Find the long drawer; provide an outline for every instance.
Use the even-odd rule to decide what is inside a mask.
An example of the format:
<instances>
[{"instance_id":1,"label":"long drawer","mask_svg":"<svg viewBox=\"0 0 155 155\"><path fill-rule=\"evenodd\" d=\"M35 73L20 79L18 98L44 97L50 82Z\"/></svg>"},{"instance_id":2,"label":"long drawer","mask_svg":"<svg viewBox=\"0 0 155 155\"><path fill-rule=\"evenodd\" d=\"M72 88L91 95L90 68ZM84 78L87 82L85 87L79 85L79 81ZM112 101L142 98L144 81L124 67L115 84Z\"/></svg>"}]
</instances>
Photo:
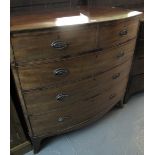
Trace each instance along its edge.
<instances>
[{"instance_id":1,"label":"long drawer","mask_svg":"<svg viewBox=\"0 0 155 155\"><path fill-rule=\"evenodd\" d=\"M119 101L120 101L124 93L127 80L125 79L126 80L122 80L121 84L115 86L114 85L112 90L110 87L110 89L93 98L88 99L88 101L84 103L80 102L77 105L64 108L58 109L49 113L44 115L36 116L29 117L31 123L32 129L35 135L45 135L49 133L55 134L63 132L63 131L78 125L79 124L86 122L90 120L97 115L101 113L105 113L109 110Z\"/></svg>"},{"instance_id":2,"label":"long drawer","mask_svg":"<svg viewBox=\"0 0 155 155\"><path fill-rule=\"evenodd\" d=\"M50 85L55 85L63 83L68 81L72 81L90 77L96 74L106 71L111 68L124 62L131 58L134 52L135 40L133 40L121 46L107 50L99 52L89 54L71 59L65 59L64 61L60 61L49 63L43 63L35 65L20 67L18 69L19 76L21 84L23 90L27 90L39 88L46 87Z\"/></svg>"},{"instance_id":3,"label":"long drawer","mask_svg":"<svg viewBox=\"0 0 155 155\"><path fill-rule=\"evenodd\" d=\"M82 52L86 52L97 48L96 36L97 32L97 26L95 25L87 25L83 26L76 26L59 28L55 29L40 31L36 31L28 33L26 33L14 34L11 39L13 47L15 59L17 63L25 62L29 62L42 59L54 59L66 57L75 55Z\"/></svg>"},{"instance_id":4,"label":"long drawer","mask_svg":"<svg viewBox=\"0 0 155 155\"><path fill-rule=\"evenodd\" d=\"M100 94L105 92L116 85L119 85L120 82L121 84L123 79L127 81L130 68L131 64L131 60L130 60L125 63L117 67L102 74L96 76L92 78L87 79L73 83L66 84L62 86L58 87L47 88L42 90L38 90L31 92L25 93L24 96L25 101L29 115L37 115L47 113L50 111L56 110L57 108L61 108L66 107L70 108L70 106L78 104L84 104L86 103L88 99L93 98L99 95Z\"/></svg>"},{"instance_id":5,"label":"long drawer","mask_svg":"<svg viewBox=\"0 0 155 155\"><path fill-rule=\"evenodd\" d=\"M139 22L136 20L128 20L130 21L125 21L119 22L121 21L117 22L117 21L107 24L109 25L104 24L106 23L100 24L99 34L99 47L104 49L110 46L116 46L131 39L136 37L137 33L138 25L139 27Z\"/></svg>"}]
</instances>

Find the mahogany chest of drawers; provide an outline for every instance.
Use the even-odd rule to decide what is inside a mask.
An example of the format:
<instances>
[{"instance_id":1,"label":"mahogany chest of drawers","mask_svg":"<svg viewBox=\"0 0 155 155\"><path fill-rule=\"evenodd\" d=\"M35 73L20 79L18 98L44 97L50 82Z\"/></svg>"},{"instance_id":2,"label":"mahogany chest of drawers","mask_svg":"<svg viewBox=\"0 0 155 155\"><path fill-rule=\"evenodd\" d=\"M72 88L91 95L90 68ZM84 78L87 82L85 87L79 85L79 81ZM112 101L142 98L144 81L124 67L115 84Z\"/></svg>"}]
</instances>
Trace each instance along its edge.
<instances>
[{"instance_id":1,"label":"mahogany chest of drawers","mask_svg":"<svg viewBox=\"0 0 155 155\"><path fill-rule=\"evenodd\" d=\"M11 42L12 48L11 61L11 65L19 96L27 124L29 129L29 133L34 147L34 152L39 152L40 144L43 138L56 135L77 129L100 118L114 106L119 103L121 106L124 97L133 56L139 24L140 12L133 11L117 8L80 8L79 10L58 12L47 11L43 12L38 11L14 13L11 19Z\"/></svg>"}]
</instances>

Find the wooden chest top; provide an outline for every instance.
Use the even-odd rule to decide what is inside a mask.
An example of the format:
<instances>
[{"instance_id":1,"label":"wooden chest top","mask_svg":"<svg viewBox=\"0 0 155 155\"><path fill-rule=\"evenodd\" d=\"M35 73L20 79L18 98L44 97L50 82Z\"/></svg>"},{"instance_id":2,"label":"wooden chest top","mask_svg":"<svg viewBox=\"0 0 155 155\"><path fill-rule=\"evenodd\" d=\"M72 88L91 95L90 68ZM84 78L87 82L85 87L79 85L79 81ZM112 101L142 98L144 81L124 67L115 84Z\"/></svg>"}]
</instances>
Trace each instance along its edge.
<instances>
[{"instance_id":1,"label":"wooden chest top","mask_svg":"<svg viewBox=\"0 0 155 155\"><path fill-rule=\"evenodd\" d=\"M65 10L61 11L58 12L50 10L33 10L16 12L12 13L11 18L11 31L33 30L38 29L42 29L56 27L71 25L75 25L93 23L104 22L124 19L136 16L140 16L141 12L118 8L112 7L96 8L90 7L92 8L84 7L80 7L82 8L75 9L71 9L64 11Z\"/></svg>"}]
</instances>

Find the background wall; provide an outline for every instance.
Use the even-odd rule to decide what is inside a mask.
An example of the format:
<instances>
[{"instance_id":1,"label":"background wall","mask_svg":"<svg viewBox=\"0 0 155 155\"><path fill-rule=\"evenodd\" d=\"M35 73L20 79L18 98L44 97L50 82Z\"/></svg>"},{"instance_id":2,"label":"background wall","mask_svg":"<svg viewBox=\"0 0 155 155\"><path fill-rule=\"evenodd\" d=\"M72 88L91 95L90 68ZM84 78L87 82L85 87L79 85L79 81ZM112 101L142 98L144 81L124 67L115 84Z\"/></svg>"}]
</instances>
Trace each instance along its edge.
<instances>
[{"instance_id":1,"label":"background wall","mask_svg":"<svg viewBox=\"0 0 155 155\"><path fill-rule=\"evenodd\" d=\"M100 4L105 5L113 5L117 6L122 5L129 5L140 4L144 3L144 0L95 0L97 6L98 5Z\"/></svg>"},{"instance_id":2,"label":"background wall","mask_svg":"<svg viewBox=\"0 0 155 155\"><path fill-rule=\"evenodd\" d=\"M79 5L99 6L122 6L139 5L143 5L144 1L145 0L10 0L11 8L12 9L21 8L25 8L32 7L30 8L39 7L45 7L60 8L64 8L77 7Z\"/></svg>"}]
</instances>

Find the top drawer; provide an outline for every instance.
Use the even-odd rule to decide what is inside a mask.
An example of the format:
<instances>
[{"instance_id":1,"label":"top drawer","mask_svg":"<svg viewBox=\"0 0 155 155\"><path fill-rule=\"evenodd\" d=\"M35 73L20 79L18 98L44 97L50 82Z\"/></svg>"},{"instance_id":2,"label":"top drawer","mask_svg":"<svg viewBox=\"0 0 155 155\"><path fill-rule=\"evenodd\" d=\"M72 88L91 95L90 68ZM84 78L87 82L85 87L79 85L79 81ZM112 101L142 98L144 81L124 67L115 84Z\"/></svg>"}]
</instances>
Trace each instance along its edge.
<instances>
[{"instance_id":1,"label":"top drawer","mask_svg":"<svg viewBox=\"0 0 155 155\"><path fill-rule=\"evenodd\" d=\"M11 39L14 53L15 59L17 63L24 62L29 62L42 59L54 59L67 57L75 55L79 53L92 50L97 48L96 38L97 30L97 26L95 25L86 25L82 26L71 26L61 28L63 27L54 28L50 30L36 31L24 33L14 34L13 35Z\"/></svg>"},{"instance_id":2,"label":"top drawer","mask_svg":"<svg viewBox=\"0 0 155 155\"><path fill-rule=\"evenodd\" d=\"M99 35L99 47L104 49L109 47L112 46L116 46L129 40L133 38L137 37L137 32L139 24L139 21L136 19L131 19L133 20L128 20L118 21L112 22L108 24L104 23L100 24Z\"/></svg>"}]
</instances>

